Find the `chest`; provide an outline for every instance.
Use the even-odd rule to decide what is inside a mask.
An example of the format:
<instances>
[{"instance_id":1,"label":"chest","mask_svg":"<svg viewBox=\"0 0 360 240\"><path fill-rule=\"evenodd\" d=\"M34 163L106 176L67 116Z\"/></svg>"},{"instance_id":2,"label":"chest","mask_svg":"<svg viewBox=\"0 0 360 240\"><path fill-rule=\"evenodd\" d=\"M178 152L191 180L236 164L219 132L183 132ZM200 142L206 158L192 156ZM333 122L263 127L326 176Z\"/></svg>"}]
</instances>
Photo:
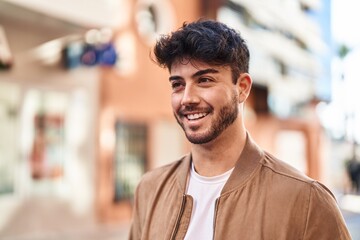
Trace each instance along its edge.
<instances>
[{"instance_id":1,"label":"chest","mask_svg":"<svg viewBox=\"0 0 360 240\"><path fill-rule=\"evenodd\" d=\"M214 239L233 239L238 236L242 239L295 239L302 235L303 231L299 226L303 226L304 216L306 207L298 205L302 202L296 197L289 196L287 197L277 195L274 191L266 191L249 186L227 195L222 196L217 200L216 205L206 210L212 215L213 221L208 223L214 234ZM176 194L176 196L161 197L153 205L153 214L148 219L148 227L149 239L184 239L190 228L190 221L194 214L194 204L196 204L192 196L188 195ZM273 236L270 238L264 236Z\"/></svg>"}]
</instances>

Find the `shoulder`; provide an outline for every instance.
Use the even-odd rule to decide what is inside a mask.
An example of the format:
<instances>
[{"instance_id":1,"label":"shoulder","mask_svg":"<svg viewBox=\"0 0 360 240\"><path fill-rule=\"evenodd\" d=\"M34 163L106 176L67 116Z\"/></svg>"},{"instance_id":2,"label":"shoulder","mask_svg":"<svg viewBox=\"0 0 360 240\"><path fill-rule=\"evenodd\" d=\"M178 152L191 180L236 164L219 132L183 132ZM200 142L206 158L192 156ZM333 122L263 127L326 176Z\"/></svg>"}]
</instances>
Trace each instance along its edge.
<instances>
[{"instance_id":1,"label":"shoulder","mask_svg":"<svg viewBox=\"0 0 360 240\"><path fill-rule=\"evenodd\" d=\"M177 193L179 188L175 188L173 187L176 182L180 181L178 176L182 176L180 173L184 172L189 158L187 154L179 159L169 164L149 171L144 174L136 188L134 196L133 209L133 217L131 230L130 234L132 239L140 239L142 230L148 223L147 223L153 216L153 211L154 207L158 204L162 206L165 201L160 199L162 197L168 197L170 194L173 198L178 195L173 193ZM158 209L163 210L160 206Z\"/></svg>"},{"instance_id":2,"label":"shoulder","mask_svg":"<svg viewBox=\"0 0 360 240\"><path fill-rule=\"evenodd\" d=\"M264 157L261 162L262 168L261 179L265 178L268 182L267 186L270 187L275 194L284 198L288 202L292 202L294 209L296 206L303 209L305 218L305 226L304 239L351 239L335 197L331 191L323 184L307 176L303 173L286 163L276 158L269 153L265 153Z\"/></svg>"},{"instance_id":3,"label":"shoulder","mask_svg":"<svg viewBox=\"0 0 360 240\"><path fill-rule=\"evenodd\" d=\"M182 171L182 168L185 169L188 161L189 155L185 155L183 156L177 160L164 166L153 169L145 173L142 177L139 184L138 183L138 188L145 189L150 189L155 190L155 188L159 185L164 184L165 182L174 180L178 174Z\"/></svg>"},{"instance_id":4,"label":"shoulder","mask_svg":"<svg viewBox=\"0 0 360 240\"><path fill-rule=\"evenodd\" d=\"M272 188L280 188L281 191L276 192L290 198L290 195L297 196L296 199L301 199L306 202L306 204L308 211L316 210L317 213L332 216L339 215L339 209L334 194L323 184L307 176L307 175L288 164L280 160L266 152L262 161L263 172L261 176L269 180L270 178L269 184L272 184Z\"/></svg>"},{"instance_id":5,"label":"shoulder","mask_svg":"<svg viewBox=\"0 0 360 240\"><path fill-rule=\"evenodd\" d=\"M313 179L309 177L304 173L287 163L275 157L269 153L268 152L264 152L264 156L262 160L259 162L261 163L263 168L271 172L272 174L277 175L281 177L290 181L301 183L310 184L311 184L315 181Z\"/></svg>"},{"instance_id":6,"label":"shoulder","mask_svg":"<svg viewBox=\"0 0 360 240\"><path fill-rule=\"evenodd\" d=\"M270 175L270 177L273 181L277 181L281 187L286 189L290 191L302 191L302 194L308 194L309 197L323 196L323 197L332 199L331 201L335 199L334 195L332 193L326 186L319 182L311 178L304 173L285 162L281 160L266 152L265 151L264 157L261 162L264 174L265 175ZM316 195L313 194L316 193Z\"/></svg>"}]
</instances>

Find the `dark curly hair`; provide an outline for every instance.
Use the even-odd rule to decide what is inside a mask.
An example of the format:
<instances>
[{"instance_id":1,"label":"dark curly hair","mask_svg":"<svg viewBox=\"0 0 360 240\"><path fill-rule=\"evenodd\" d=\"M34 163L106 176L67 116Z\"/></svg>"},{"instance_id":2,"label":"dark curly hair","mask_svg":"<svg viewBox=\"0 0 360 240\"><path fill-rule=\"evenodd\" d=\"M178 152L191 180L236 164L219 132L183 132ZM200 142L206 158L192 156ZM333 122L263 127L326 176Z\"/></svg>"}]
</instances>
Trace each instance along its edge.
<instances>
[{"instance_id":1,"label":"dark curly hair","mask_svg":"<svg viewBox=\"0 0 360 240\"><path fill-rule=\"evenodd\" d=\"M180 61L185 60L195 60L215 65L221 65L230 66L232 73L233 82L236 83L240 73L248 72L250 54L244 39L240 35L238 32L224 24L213 20L204 20L203 19L190 23L184 23L183 26L176 31L167 35L163 35L157 42L154 48L155 60L161 67L167 68L170 70L173 63L178 60Z\"/></svg>"}]
</instances>

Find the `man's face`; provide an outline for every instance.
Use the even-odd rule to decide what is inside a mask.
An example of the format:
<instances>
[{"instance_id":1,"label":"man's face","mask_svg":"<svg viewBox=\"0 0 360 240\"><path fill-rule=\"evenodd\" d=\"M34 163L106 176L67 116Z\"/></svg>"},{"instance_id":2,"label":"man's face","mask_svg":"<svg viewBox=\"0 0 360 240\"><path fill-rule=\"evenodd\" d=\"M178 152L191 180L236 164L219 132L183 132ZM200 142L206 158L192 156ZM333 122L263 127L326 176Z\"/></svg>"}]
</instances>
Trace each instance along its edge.
<instances>
[{"instance_id":1,"label":"man's face","mask_svg":"<svg viewBox=\"0 0 360 240\"><path fill-rule=\"evenodd\" d=\"M223 133L238 117L238 106L239 98L236 90L237 86L232 81L232 76L230 67L215 66L196 61L177 62L172 65L169 78L172 88L172 105L175 118L183 129L188 140L194 144L202 144L207 143L213 140Z\"/></svg>"}]
</instances>

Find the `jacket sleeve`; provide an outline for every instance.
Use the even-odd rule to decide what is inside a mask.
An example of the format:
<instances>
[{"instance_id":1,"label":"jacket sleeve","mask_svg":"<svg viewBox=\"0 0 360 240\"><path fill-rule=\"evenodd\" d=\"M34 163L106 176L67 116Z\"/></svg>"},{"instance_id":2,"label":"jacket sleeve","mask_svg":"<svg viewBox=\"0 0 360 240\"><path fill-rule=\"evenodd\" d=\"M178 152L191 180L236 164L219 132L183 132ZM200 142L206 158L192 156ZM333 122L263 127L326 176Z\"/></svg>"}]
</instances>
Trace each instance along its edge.
<instances>
[{"instance_id":1,"label":"jacket sleeve","mask_svg":"<svg viewBox=\"0 0 360 240\"><path fill-rule=\"evenodd\" d=\"M327 188L318 182L313 182L311 189L307 213L307 218L304 235L304 240L327 240L331 239L344 240L351 240L350 234L347 228L343 217L338 206L334 196Z\"/></svg>"}]
</instances>

